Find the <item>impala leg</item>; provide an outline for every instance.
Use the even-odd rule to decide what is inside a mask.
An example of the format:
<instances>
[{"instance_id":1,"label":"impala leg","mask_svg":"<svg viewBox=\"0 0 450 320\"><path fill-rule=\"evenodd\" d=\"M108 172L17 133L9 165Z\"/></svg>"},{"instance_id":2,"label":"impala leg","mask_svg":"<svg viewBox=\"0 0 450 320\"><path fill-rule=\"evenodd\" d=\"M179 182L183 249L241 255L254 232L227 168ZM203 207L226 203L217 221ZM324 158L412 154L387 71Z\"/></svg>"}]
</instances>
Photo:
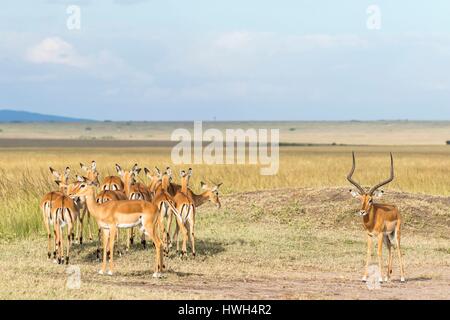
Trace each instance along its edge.
<instances>
[{"instance_id":1,"label":"impala leg","mask_svg":"<svg viewBox=\"0 0 450 320\"><path fill-rule=\"evenodd\" d=\"M149 221L145 223L144 228L146 235L148 235L152 240L155 246L155 267L153 277L157 278L161 277L164 266L163 263L162 240L161 239L158 231L155 227L151 221Z\"/></svg>"},{"instance_id":2,"label":"impala leg","mask_svg":"<svg viewBox=\"0 0 450 320\"><path fill-rule=\"evenodd\" d=\"M49 224L48 219L47 220L44 216L44 224L46 229L47 235L48 253L48 259L51 259L51 233Z\"/></svg>"},{"instance_id":3,"label":"impala leg","mask_svg":"<svg viewBox=\"0 0 450 320\"><path fill-rule=\"evenodd\" d=\"M368 273L369 265L371 260L372 252L372 237L369 235L367 235L367 253L366 260L365 271L364 275L362 279L363 282L366 282L368 277Z\"/></svg>"},{"instance_id":4,"label":"impala leg","mask_svg":"<svg viewBox=\"0 0 450 320\"><path fill-rule=\"evenodd\" d=\"M89 240L91 241L93 240L93 236L91 228L90 218L90 214L86 206L87 216L87 223L89 236Z\"/></svg>"},{"instance_id":5,"label":"impala leg","mask_svg":"<svg viewBox=\"0 0 450 320\"><path fill-rule=\"evenodd\" d=\"M387 274L385 280L386 282L390 280L390 277L392 273L392 256L393 254L392 249L392 245L390 241L388 236L385 236L386 244L386 245L388 249L388 257Z\"/></svg>"},{"instance_id":6,"label":"impala leg","mask_svg":"<svg viewBox=\"0 0 450 320\"><path fill-rule=\"evenodd\" d=\"M181 219L177 217L177 222L178 226L181 231L183 237L182 242L182 255L186 255L187 252L187 248L188 232L186 228L186 227Z\"/></svg>"},{"instance_id":7,"label":"impala leg","mask_svg":"<svg viewBox=\"0 0 450 320\"><path fill-rule=\"evenodd\" d=\"M122 254L120 240L120 229L117 229L116 233L117 249L118 251L117 252L120 257Z\"/></svg>"},{"instance_id":8,"label":"impala leg","mask_svg":"<svg viewBox=\"0 0 450 320\"><path fill-rule=\"evenodd\" d=\"M103 257L101 271L100 269L99 274L104 274L106 270L107 251L108 246L109 234L109 230L107 229L102 229L103 235Z\"/></svg>"},{"instance_id":9,"label":"impala leg","mask_svg":"<svg viewBox=\"0 0 450 320\"><path fill-rule=\"evenodd\" d=\"M53 227L54 237L53 245L54 243L53 250L53 262L56 263L57 263L57 251L59 250L58 243L58 233L56 225L54 223Z\"/></svg>"},{"instance_id":10,"label":"impala leg","mask_svg":"<svg viewBox=\"0 0 450 320\"><path fill-rule=\"evenodd\" d=\"M168 244L166 227L165 222L165 206L163 209L162 207L159 216L159 224L161 229L162 227L162 230L159 230L161 235L162 243L163 241L164 250L166 253L168 249L167 246Z\"/></svg>"},{"instance_id":11,"label":"impala leg","mask_svg":"<svg viewBox=\"0 0 450 320\"><path fill-rule=\"evenodd\" d=\"M172 223L173 213L171 212L169 212L168 219L167 232L168 242L169 248L172 247L173 235L171 239L171 231Z\"/></svg>"},{"instance_id":12,"label":"impala leg","mask_svg":"<svg viewBox=\"0 0 450 320\"><path fill-rule=\"evenodd\" d=\"M189 236L191 243L192 253L195 258L196 253L195 246L194 228L194 223L193 219L189 219L188 225L189 229Z\"/></svg>"},{"instance_id":13,"label":"impala leg","mask_svg":"<svg viewBox=\"0 0 450 320\"><path fill-rule=\"evenodd\" d=\"M80 246L82 245L83 241L83 226L84 214L81 214L77 220L77 234L76 238L78 239Z\"/></svg>"},{"instance_id":14,"label":"impala leg","mask_svg":"<svg viewBox=\"0 0 450 320\"><path fill-rule=\"evenodd\" d=\"M377 247L377 251L379 270L380 274L379 281L380 283L383 282L382 274L383 266L382 251L384 235L385 234L381 233L378 236Z\"/></svg>"},{"instance_id":15,"label":"impala leg","mask_svg":"<svg viewBox=\"0 0 450 320\"><path fill-rule=\"evenodd\" d=\"M143 249L146 249L146 238L145 233L142 233L141 236L141 243L143 247Z\"/></svg>"},{"instance_id":16,"label":"impala leg","mask_svg":"<svg viewBox=\"0 0 450 320\"><path fill-rule=\"evenodd\" d=\"M72 242L73 236L72 238L73 225L71 224L69 224L67 228L67 242L66 257L66 261L65 259L66 264L69 264L69 259L70 249Z\"/></svg>"},{"instance_id":17,"label":"impala leg","mask_svg":"<svg viewBox=\"0 0 450 320\"><path fill-rule=\"evenodd\" d=\"M98 228L98 239L97 244L96 257L99 262L100 260L101 251L102 235L102 229L100 228Z\"/></svg>"},{"instance_id":18,"label":"impala leg","mask_svg":"<svg viewBox=\"0 0 450 320\"><path fill-rule=\"evenodd\" d=\"M60 227L62 226L58 226L59 232L58 240L59 244L59 257L58 259L60 264L64 264L64 232L63 228ZM69 233L68 236L70 236Z\"/></svg>"},{"instance_id":19,"label":"impala leg","mask_svg":"<svg viewBox=\"0 0 450 320\"><path fill-rule=\"evenodd\" d=\"M134 241L134 228L130 228L129 230L130 234L129 240L131 245L133 245Z\"/></svg>"},{"instance_id":20,"label":"impala leg","mask_svg":"<svg viewBox=\"0 0 450 320\"><path fill-rule=\"evenodd\" d=\"M395 238L396 242L397 251L400 267L401 278L401 282L405 282L404 266L401 252L400 243L400 232L401 234L400 225L400 220L397 225Z\"/></svg>"},{"instance_id":21,"label":"impala leg","mask_svg":"<svg viewBox=\"0 0 450 320\"><path fill-rule=\"evenodd\" d=\"M167 239L166 228L164 222L164 217L162 213L161 213L158 218L158 234L161 235L162 242L163 252L165 256L168 256L169 250L168 242Z\"/></svg>"},{"instance_id":22,"label":"impala leg","mask_svg":"<svg viewBox=\"0 0 450 320\"><path fill-rule=\"evenodd\" d=\"M178 254L179 250L179 236L178 238L179 231L179 227L177 222L175 225L175 229L173 237L173 241L176 241L176 251Z\"/></svg>"},{"instance_id":23,"label":"impala leg","mask_svg":"<svg viewBox=\"0 0 450 320\"><path fill-rule=\"evenodd\" d=\"M109 250L110 254L109 263L109 268L108 275L113 275L114 267L114 247L116 236L117 228L114 226L112 226L109 231Z\"/></svg>"},{"instance_id":24,"label":"impala leg","mask_svg":"<svg viewBox=\"0 0 450 320\"><path fill-rule=\"evenodd\" d=\"M75 228L76 229L75 232L75 238L76 240L74 241L79 241L80 224L80 222L82 218L82 213L80 213L80 216L76 219Z\"/></svg>"}]
</instances>

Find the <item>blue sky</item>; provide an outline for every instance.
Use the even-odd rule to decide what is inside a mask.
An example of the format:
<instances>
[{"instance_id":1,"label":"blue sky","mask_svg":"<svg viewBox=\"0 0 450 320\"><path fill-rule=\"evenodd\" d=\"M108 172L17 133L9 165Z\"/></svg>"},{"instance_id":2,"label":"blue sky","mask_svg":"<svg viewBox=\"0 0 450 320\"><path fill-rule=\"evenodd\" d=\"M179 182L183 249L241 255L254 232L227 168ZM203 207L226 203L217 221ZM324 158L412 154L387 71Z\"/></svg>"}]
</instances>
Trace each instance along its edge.
<instances>
[{"instance_id":1,"label":"blue sky","mask_svg":"<svg viewBox=\"0 0 450 320\"><path fill-rule=\"evenodd\" d=\"M171 0L16 0L1 4L0 17L0 108L21 110L97 119L126 120L307 120L392 119L450 119L450 1L364 1L360 0L334 1L286 1L250 0L243 1ZM68 5L79 5L81 12L81 30L69 30L66 26ZM365 10L374 3L381 11L381 30L369 30L365 24L370 15Z\"/></svg>"}]
</instances>

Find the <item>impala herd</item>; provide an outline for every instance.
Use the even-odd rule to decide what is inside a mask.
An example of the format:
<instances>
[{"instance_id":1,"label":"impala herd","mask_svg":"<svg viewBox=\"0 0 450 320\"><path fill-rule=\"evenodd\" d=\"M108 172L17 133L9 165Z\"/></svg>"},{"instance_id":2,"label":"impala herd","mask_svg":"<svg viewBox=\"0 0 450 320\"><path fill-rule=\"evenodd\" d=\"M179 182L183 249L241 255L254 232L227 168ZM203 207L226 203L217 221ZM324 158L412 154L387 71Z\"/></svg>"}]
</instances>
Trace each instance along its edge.
<instances>
[{"instance_id":1,"label":"impala herd","mask_svg":"<svg viewBox=\"0 0 450 320\"><path fill-rule=\"evenodd\" d=\"M195 241L195 217L197 208L209 200L220 209L219 188L223 183L209 185L201 181L202 193L197 195L189 188L189 181L192 174L192 169L180 171L180 184L173 183L173 174L169 166L163 173L156 166L154 171L144 168L145 174L149 181L149 185L136 181L142 169L136 164L129 170L124 170L119 164L114 165L118 175L105 177L100 184L96 162L92 161L90 166L80 165L84 175L77 175L75 181L69 182L70 168L68 167L61 173L50 167L50 171L59 187L59 191L53 191L45 194L40 203L44 222L48 237L48 258L53 258L55 263L68 264L71 244L76 239L81 245L83 241L83 224L87 219L89 239L93 239L90 221L91 214L98 225L98 237L97 258L100 258L100 244L103 245L102 265L99 273L104 275L109 259L109 269L106 274L112 275L114 270L114 248L116 241L119 248L119 229L127 229L126 251L133 244L136 228L140 231L142 245L146 247L146 239L152 240L155 250L155 266L153 276L160 277L165 267L163 257L168 255L174 241L176 244L176 250L182 257L187 255L187 243L190 239L192 255L196 256ZM396 247L400 268L401 283L405 281L403 261L400 247L401 227L402 220L398 209L395 205L375 203L374 199L379 197L384 193L378 189L394 180L393 157L390 153L391 166L389 178L366 191L362 186L353 179L355 168L355 154L352 153L352 167L346 179L358 190L350 190L352 196L361 200L361 208L358 213L362 218L364 228L367 232L368 247L365 272L362 280L367 282L369 265L372 252L372 237L377 239L378 266L380 271L379 282L383 281L382 247L384 242L388 250L387 272L384 281L389 281L392 272L393 252L392 248ZM172 218L176 221L175 232L171 234ZM182 240L181 252L179 246L179 234L181 230ZM52 248L52 234L54 235ZM66 248L64 253L64 241Z\"/></svg>"},{"instance_id":2,"label":"impala herd","mask_svg":"<svg viewBox=\"0 0 450 320\"><path fill-rule=\"evenodd\" d=\"M220 208L219 191L220 184L208 185L202 181L203 194L195 194L189 187L189 180L192 174L192 169L180 172L181 184L174 183L171 169L169 167L163 173L157 167L153 173L146 167L144 171L150 182L149 186L136 181L141 170L136 163L130 170L123 170L119 164L115 166L118 176L106 176L100 184L96 162L92 161L90 167L80 164L85 176L77 175L75 181L69 182L71 168L67 167L62 174L50 167L52 173L60 189L45 194L40 203L48 238L48 258L60 264L68 264L71 244L76 239L81 245L83 241L83 224L87 218L89 238L93 239L89 221L91 214L98 224L98 244L103 244L103 256L100 274L106 273L107 261L109 259L109 269L107 274L112 275L114 270L114 246L119 240L119 229L127 229L128 233L126 247L128 251L134 239L134 228L138 226L145 248L147 238L153 242L156 252L154 277L160 277L164 268L163 255L168 255L172 242L171 231L172 217L176 218L176 228L174 236L177 240L177 253L179 249L178 235L181 230L182 242L181 256L187 256L187 240L190 239L193 257L196 254L194 232L196 208L206 202L211 201ZM55 236L52 249L52 232ZM97 258L101 249L97 248ZM66 247L64 252L64 242Z\"/></svg>"}]
</instances>

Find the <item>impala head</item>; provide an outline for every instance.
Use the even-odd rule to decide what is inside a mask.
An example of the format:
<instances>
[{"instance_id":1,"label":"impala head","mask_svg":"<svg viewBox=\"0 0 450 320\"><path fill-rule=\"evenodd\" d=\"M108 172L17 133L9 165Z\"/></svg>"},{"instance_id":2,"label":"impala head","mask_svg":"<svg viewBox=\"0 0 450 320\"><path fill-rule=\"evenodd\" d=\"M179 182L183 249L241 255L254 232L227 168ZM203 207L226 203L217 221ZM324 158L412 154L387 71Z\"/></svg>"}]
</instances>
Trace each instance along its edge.
<instances>
[{"instance_id":1,"label":"impala head","mask_svg":"<svg viewBox=\"0 0 450 320\"><path fill-rule=\"evenodd\" d=\"M192 175L192 168L189 168L187 172L185 170L181 170L180 173L181 179L181 183L182 187L187 188L189 184L189 181Z\"/></svg>"},{"instance_id":2,"label":"impala head","mask_svg":"<svg viewBox=\"0 0 450 320\"><path fill-rule=\"evenodd\" d=\"M167 167L165 172L162 175L160 181L161 179L161 184L163 189L166 190L169 186L169 185L172 181L172 171L170 167Z\"/></svg>"},{"instance_id":3,"label":"impala head","mask_svg":"<svg viewBox=\"0 0 450 320\"><path fill-rule=\"evenodd\" d=\"M355 186L357 190L349 190L353 197L361 199L361 208L359 212L359 216L364 216L368 214L372 208L374 199L382 196L384 192L378 189L387 184L391 182L394 178L394 174L393 157L391 152L390 156L391 162L390 176L388 179L381 182L374 186L368 191L367 191L358 183L352 178L353 174L355 170L355 156L353 151L352 156L353 161L352 164L352 168L347 176L347 180L353 185Z\"/></svg>"},{"instance_id":4,"label":"impala head","mask_svg":"<svg viewBox=\"0 0 450 320\"><path fill-rule=\"evenodd\" d=\"M154 175L148 168L144 168L144 170L145 174L150 181L150 184L154 184L160 180L161 180L162 176L161 171L156 167L155 166L155 170Z\"/></svg>"},{"instance_id":5,"label":"impala head","mask_svg":"<svg viewBox=\"0 0 450 320\"><path fill-rule=\"evenodd\" d=\"M99 174L97 170L97 166L95 161L93 159L90 166L87 166L82 163L80 163L80 168L86 172L86 177L88 180L96 183L99 184L99 179L98 181Z\"/></svg>"},{"instance_id":6,"label":"impala head","mask_svg":"<svg viewBox=\"0 0 450 320\"><path fill-rule=\"evenodd\" d=\"M204 195L206 195L207 196L209 201L210 201L214 204L220 209L221 207L221 203L219 197L219 188L223 183L209 185L202 181L200 182L201 186L201 187L204 191Z\"/></svg>"},{"instance_id":7,"label":"impala head","mask_svg":"<svg viewBox=\"0 0 450 320\"><path fill-rule=\"evenodd\" d=\"M70 169L69 167L66 167L63 173L64 174L62 174L55 170L51 167L49 167L49 169L52 175L56 178L55 182L57 183L61 190L61 191L65 191L66 189L67 184L69 183Z\"/></svg>"},{"instance_id":8,"label":"impala head","mask_svg":"<svg viewBox=\"0 0 450 320\"><path fill-rule=\"evenodd\" d=\"M85 182L79 181L78 181L68 186L68 193L67 191L68 196L74 199L75 198L85 197L91 194L95 194L95 183L94 183L90 181L85 178Z\"/></svg>"},{"instance_id":9,"label":"impala head","mask_svg":"<svg viewBox=\"0 0 450 320\"><path fill-rule=\"evenodd\" d=\"M136 178L139 174L141 170L141 168L139 168L137 163L128 171L124 170L117 164L115 165L117 173L121 177L125 184L133 184L136 182Z\"/></svg>"}]
</instances>

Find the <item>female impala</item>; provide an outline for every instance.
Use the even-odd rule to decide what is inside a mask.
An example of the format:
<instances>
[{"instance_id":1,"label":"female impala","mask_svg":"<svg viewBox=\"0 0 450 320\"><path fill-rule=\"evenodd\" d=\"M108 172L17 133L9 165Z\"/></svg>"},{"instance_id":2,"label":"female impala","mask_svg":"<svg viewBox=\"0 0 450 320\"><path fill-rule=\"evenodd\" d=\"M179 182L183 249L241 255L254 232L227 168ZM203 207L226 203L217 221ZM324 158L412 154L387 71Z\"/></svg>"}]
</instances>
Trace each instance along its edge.
<instances>
[{"instance_id":1,"label":"female impala","mask_svg":"<svg viewBox=\"0 0 450 320\"><path fill-rule=\"evenodd\" d=\"M87 208L86 202L84 198L80 198L81 209L80 210L80 218L77 222L77 226L76 237L81 245L83 242L83 224L84 218L87 213L87 221L89 237L89 241L93 239L90 221L90 214ZM98 181L99 174L97 170L97 165L94 159L89 167L80 162L81 169L86 173L86 177L77 177L79 182L86 181L90 181L95 184L99 186L99 179Z\"/></svg>"},{"instance_id":2,"label":"female impala","mask_svg":"<svg viewBox=\"0 0 450 320\"><path fill-rule=\"evenodd\" d=\"M167 220L171 222L172 212L176 218L177 225L179 225L183 235L184 244L186 243L188 236L187 231L185 227L180 214L176 211L171 210L168 204L163 202L159 205L160 215L160 223L162 230L162 235L164 246L164 253L168 254L169 247L170 237L168 230L170 230L170 225L166 226L165 221ZM168 193L170 196L174 197L177 193L173 184L171 183L172 179L172 172L169 166L163 174L156 168L161 178L155 183L153 192L153 202L162 194ZM183 251L185 254L186 250Z\"/></svg>"},{"instance_id":3,"label":"female impala","mask_svg":"<svg viewBox=\"0 0 450 320\"><path fill-rule=\"evenodd\" d=\"M100 188L102 190L121 191L125 190L124 189L124 185L122 179L118 176L108 176L104 178Z\"/></svg>"},{"instance_id":4,"label":"female impala","mask_svg":"<svg viewBox=\"0 0 450 320\"><path fill-rule=\"evenodd\" d=\"M190 189L188 189L188 196L193 202L195 209L209 201L216 205L219 210L221 207L221 203L219 197L219 193L218 189L223 183L215 184L211 187L204 182L200 182L202 188L204 192L200 194L196 194ZM178 240L179 227L177 223L173 237L173 241L176 241L177 247L177 252L179 249L179 238ZM192 221L191 221L189 226L192 225L192 228L195 222L195 216L191 216ZM171 219L169 217L169 232L170 234ZM193 229L192 232L193 235Z\"/></svg>"},{"instance_id":5,"label":"female impala","mask_svg":"<svg viewBox=\"0 0 450 320\"><path fill-rule=\"evenodd\" d=\"M124 191L126 195L129 200L140 200L151 201L152 196L147 186L142 183L136 182L136 178L139 174L141 170L136 163L131 170L127 171L122 169L120 165L116 164L116 169L118 173L122 180L124 187ZM134 228L130 228L127 232L128 236L127 245L127 249L134 241ZM145 235L142 236L141 242L144 248L146 247Z\"/></svg>"},{"instance_id":6,"label":"female impala","mask_svg":"<svg viewBox=\"0 0 450 320\"><path fill-rule=\"evenodd\" d=\"M115 201L128 200L128 199L123 191L103 190L98 194L96 198L96 202L100 204L110 201ZM99 230L99 235L97 251L97 259L101 258L100 257L100 254L101 230ZM119 255L123 254L122 253L120 249L120 245L119 240L120 238L119 231L118 229L117 236L117 243ZM126 252L127 251L129 251L129 242L127 242Z\"/></svg>"},{"instance_id":7,"label":"female impala","mask_svg":"<svg viewBox=\"0 0 450 320\"><path fill-rule=\"evenodd\" d=\"M65 185L68 183L70 172L70 168L66 167L64 174L61 174L57 171L50 167L50 171L55 178L56 178L55 182L59 185L60 190L50 192L44 195L40 203L40 208L42 212L44 225L46 229L48 241L48 259L52 258L51 257L51 234L52 232L50 226L53 225L53 221L51 214L53 203L58 197L63 195L66 191ZM56 233L53 244L53 256L55 262L56 260ZM62 182L62 184L58 183Z\"/></svg>"},{"instance_id":8,"label":"female impala","mask_svg":"<svg viewBox=\"0 0 450 320\"><path fill-rule=\"evenodd\" d=\"M86 197L87 204L90 211L96 219L100 227L103 231L103 260L102 267L99 273L104 274L106 270L107 246L109 245L110 258L108 275L112 275L114 267L114 239L118 228L129 228L133 226L140 226L145 234L152 239L156 249L156 259L154 277L160 277L163 270L163 258L161 249L162 243L157 229L159 218L159 212L158 207L155 203L139 200L108 201L108 202L101 204L96 203L96 192L93 185L88 182L82 183L69 195L73 197L80 196ZM170 195L166 194L161 198L161 202L165 201L175 210L176 210L171 199Z\"/></svg>"},{"instance_id":9,"label":"female impala","mask_svg":"<svg viewBox=\"0 0 450 320\"><path fill-rule=\"evenodd\" d=\"M55 250L57 254L57 262L60 264L69 264L69 255L73 237L73 229L79 215L80 207L73 199L65 195L60 195L52 202L51 215L51 219L53 222L56 246ZM65 259L64 256L64 229L67 229L66 237L67 241L67 249ZM68 186L68 192L69 192L73 184Z\"/></svg>"},{"instance_id":10,"label":"female impala","mask_svg":"<svg viewBox=\"0 0 450 320\"><path fill-rule=\"evenodd\" d=\"M129 200L140 200L151 201L151 196L147 186L146 187L144 183L136 182L136 178L139 174L141 170L136 163L129 171L121 169L120 165L116 164L116 169L123 182L124 187L124 191L127 196Z\"/></svg>"},{"instance_id":11,"label":"female impala","mask_svg":"<svg viewBox=\"0 0 450 320\"><path fill-rule=\"evenodd\" d=\"M390 154L391 164L390 178L374 186L367 193L361 185L354 181L352 177L355 170L355 156L352 152L353 163L352 168L347 177L348 181L356 187L357 191L350 190L351 194L361 200L362 206L358 214L363 217L363 225L367 232L367 238L368 244L366 266L365 272L362 281L367 281L369 263L372 255L372 237L377 237L377 250L380 275L379 282L382 282L382 269L383 265L382 258L382 246L384 242L389 250L387 272L385 281L388 281L392 272L392 246L396 246L399 260L401 277L401 282L405 281L403 262L400 247L401 225L401 217L398 209L395 205L374 203L373 199L382 195L383 191L378 191L379 188L391 182L394 178L394 170L392 153Z\"/></svg>"}]
</instances>

